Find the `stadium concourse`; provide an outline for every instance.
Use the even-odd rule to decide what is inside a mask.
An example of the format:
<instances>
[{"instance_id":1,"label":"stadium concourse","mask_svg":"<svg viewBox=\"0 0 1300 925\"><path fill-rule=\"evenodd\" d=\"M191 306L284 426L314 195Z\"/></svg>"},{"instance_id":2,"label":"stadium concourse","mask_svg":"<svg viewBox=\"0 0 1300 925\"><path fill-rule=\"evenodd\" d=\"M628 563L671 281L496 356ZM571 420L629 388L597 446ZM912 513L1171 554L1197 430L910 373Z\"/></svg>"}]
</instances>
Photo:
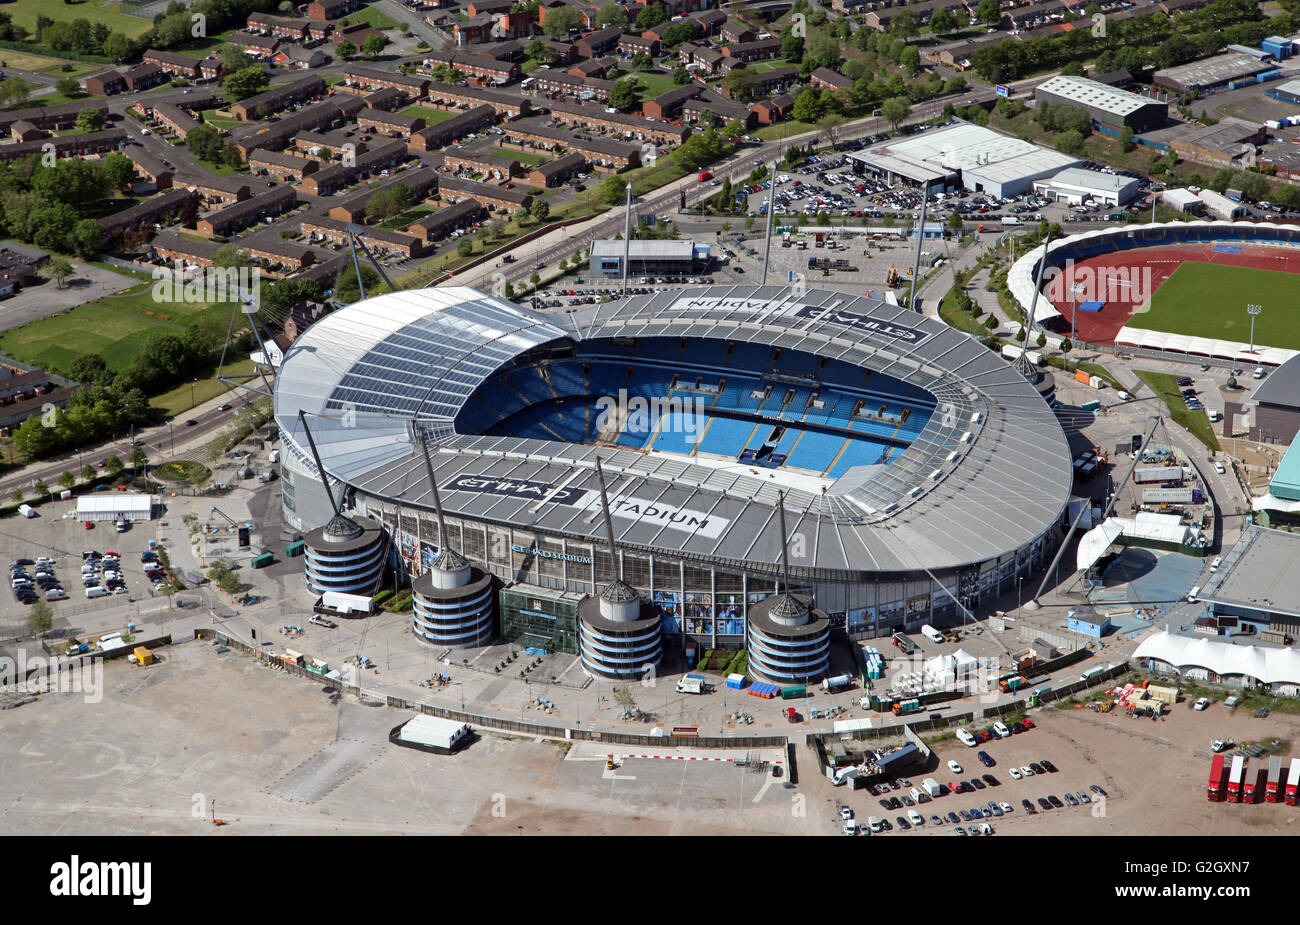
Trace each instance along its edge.
<instances>
[{"instance_id":1,"label":"stadium concourse","mask_svg":"<svg viewBox=\"0 0 1300 925\"><path fill-rule=\"evenodd\" d=\"M440 529L450 550L498 581L498 637L541 651L572 651L582 633L617 629L581 615L592 596L642 622L635 596L654 608L667 646L744 647L749 608L791 589L851 636L865 637L957 617L957 601L974 608L1044 566L1057 547L1071 484L1071 459L1060 424L1032 384L978 341L893 304L817 289L798 296L786 287L719 286L654 293L564 314L539 313L471 288L437 288L385 294L337 311L314 324L289 348L278 375L274 407L284 440L284 513L290 524L309 531L334 517L298 413L303 413L326 473L351 515L373 518L388 529L400 575L412 579L438 567ZM606 546L596 460L602 462L619 565ZM792 588L781 584L779 506L785 508ZM433 478L446 517L434 517Z\"/></svg>"},{"instance_id":2,"label":"stadium concourse","mask_svg":"<svg viewBox=\"0 0 1300 925\"><path fill-rule=\"evenodd\" d=\"M1300 273L1300 226L1220 221L1199 221L1105 228L1052 241L1048 266L1042 271L1043 291L1035 308L1035 322L1061 335L1072 332L1083 342L1170 350L1251 363L1281 363L1294 354L1293 345L1257 340L1258 354L1250 355L1248 339L1231 336L1249 325L1232 325L1236 317L1220 311L1202 323L1193 304L1163 310L1159 290L1185 264ZM1008 274L1008 286L1027 314L1032 301L1043 253L1041 245L1018 259ZM1263 298L1262 293L1241 292L1241 308L1254 297Z\"/></svg>"}]
</instances>

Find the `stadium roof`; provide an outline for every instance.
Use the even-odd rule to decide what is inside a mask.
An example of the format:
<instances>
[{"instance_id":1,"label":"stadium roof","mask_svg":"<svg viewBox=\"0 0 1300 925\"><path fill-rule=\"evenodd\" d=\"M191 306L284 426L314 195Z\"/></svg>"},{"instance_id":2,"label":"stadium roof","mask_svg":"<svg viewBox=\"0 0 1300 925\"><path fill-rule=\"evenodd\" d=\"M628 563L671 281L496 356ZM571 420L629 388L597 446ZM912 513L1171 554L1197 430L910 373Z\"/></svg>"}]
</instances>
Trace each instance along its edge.
<instances>
[{"instance_id":1,"label":"stadium roof","mask_svg":"<svg viewBox=\"0 0 1300 925\"><path fill-rule=\"evenodd\" d=\"M1292 407L1300 407L1300 362L1293 359L1284 363L1272 372L1254 391L1251 397L1252 401Z\"/></svg>"},{"instance_id":2,"label":"stadium roof","mask_svg":"<svg viewBox=\"0 0 1300 925\"><path fill-rule=\"evenodd\" d=\"M786 287L718 287L664 291L562 315L543 315L469 288L435 288L382 295L325 316L294 341L279 372L275 401L286 449L307 472L315 472L296 413L304 409L328 473L361 492L428 508L432 503L416 434L428 440L444 506L451 513L585 540L596 534L595 458L605 465L620 546L694 555L775 570L781 542L776 525L777 494L784 489L791 528L811 538L808 558L796 571L875 572L950 568L998 557L1033 542L1059 520L1071 490L1071 462L1065 438L1053 413L1026 379L977 341L933 320L878 301L814 289L795 299ZM664 452L455 432L453 421L462 404L498 367L534 347L612 337L717 339L777 346L869 367L934 395L938 408L899 459L865 479L829 480ZM530 487L531 495L493 489L500 480ZM664 519L665 512L684 515L690 529Z\"/></svg>"}]
</instances>

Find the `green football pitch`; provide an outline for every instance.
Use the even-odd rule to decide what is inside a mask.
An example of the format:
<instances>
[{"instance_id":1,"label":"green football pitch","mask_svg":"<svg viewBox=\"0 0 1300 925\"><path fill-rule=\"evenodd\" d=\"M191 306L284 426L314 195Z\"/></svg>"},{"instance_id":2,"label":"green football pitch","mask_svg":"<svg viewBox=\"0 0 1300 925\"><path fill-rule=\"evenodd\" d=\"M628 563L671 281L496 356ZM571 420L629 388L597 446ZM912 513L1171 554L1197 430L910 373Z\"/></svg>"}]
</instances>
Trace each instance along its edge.
<instances>
[{"instance_id":1,"label":"green football pitch","mask_svg":"<svg viewBox=\"0 0 1300 925\"><path fill-rule=\"evenodd\" d=\"M1262 310L1255 320L1255 344L1290 349L1300 349L1300 274L1186 261L1153 294L1150 311L1136 313L1127 324L1132 327L1164 332L1249 343L1251 335L1251 318L1246 309L1247 304L1260 305Z\"/></svg>"}]
</instances>

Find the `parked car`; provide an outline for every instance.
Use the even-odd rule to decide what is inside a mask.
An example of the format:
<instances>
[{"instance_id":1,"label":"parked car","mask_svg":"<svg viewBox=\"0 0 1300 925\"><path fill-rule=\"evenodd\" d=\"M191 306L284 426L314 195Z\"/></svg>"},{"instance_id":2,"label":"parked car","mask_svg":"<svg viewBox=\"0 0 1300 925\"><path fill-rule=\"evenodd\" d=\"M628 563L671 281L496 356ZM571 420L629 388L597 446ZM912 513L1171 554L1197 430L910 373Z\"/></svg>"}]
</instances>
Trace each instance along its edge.
<instances>
[{"instance_id":1,"label":"parked car","mask_svg":"<svg viewBox=\"0 0 1300 925\"><path fill-rule=\"evenodd\" d=\"M1022 800L1022 806L1029 815L1037 814L1032 802L1027 798Z\"/></svg>"},{"instance_id":2,"label":"parked car","mask_svg":"<svg viewBox=\"0 0 1300 925\"><path fill-rule=\"evenodd\" d=\"M1061 800L1057 796L1049 794L1047 798L1051 805L1055 808L1063 808L1063 804Z\"/></svg>"}]
</instances>

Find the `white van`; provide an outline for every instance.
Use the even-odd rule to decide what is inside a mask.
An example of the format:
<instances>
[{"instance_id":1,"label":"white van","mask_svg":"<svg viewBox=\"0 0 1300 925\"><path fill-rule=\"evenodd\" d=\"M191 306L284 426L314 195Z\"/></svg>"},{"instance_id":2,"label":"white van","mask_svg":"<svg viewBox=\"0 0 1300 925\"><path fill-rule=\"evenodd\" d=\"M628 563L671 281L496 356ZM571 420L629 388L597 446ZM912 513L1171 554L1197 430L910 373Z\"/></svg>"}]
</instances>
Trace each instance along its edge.
<instances>
[{"instance_id":1,"label":"white van","mask_svg":"<svg viewBox=\"0 0 1300 925\"><path fill-rule=\"evenodd\" d=\"M90 587L85 589L85 597L89 599L104 597L109 596L111 592L107 589L101 586Z\"/></svg>"},{"instance_id":2,"label":"white van","mask_svg":"<svg viewBox=\"0 0 1300 925\"><path fill-rule=\"evenodd\" d=\"M1199 593L1202 587L1198 585L1193 587L1188 593L1187 598L1188 602L1193 603L1197 602Z\"/></svg>"},{"instance_id":3,"label":"white van","mask_svg":"<svg viewBox=\"0 0 1300 925\"><path fill-rule=\"evenodd\" d=\"M872 833L880 833L883 829L880 818L875 816L870 816L868 820L868 827Z\"/></svg>"},{"instance_id":4,"label":"white van","mask_svg":"<svg viewBox=\"0 0 1300 925\"><path fill-rule=\"evenodd\" d=\"M956 731L956 736L961 742L969 747L974 747L978 744L978 740L967 730L963 728Z\"/></svg>"},{"instance_id":5,"label":"white van","mask_svg":"<svg viewBox=\"0 0 1300 925\"><path fill-rule=\"evenodd\" d=\"M999 738L1005 738L1011 735L1009 728L1002 722L999 721L994 723L992 728Z\"/></svg>"},{"instance_id":6,"label":"white van","mask_svg":"<svg viewBox=\"0 0 1300 925\"><path fill-rule=\"evenodd\" d=\"M915 787L912 787L909 792L910 797L918 804L930 801L931 797L926 791Z\"/></svg>"},{"instance_id":7,"label":"white van","mask_svg":"<svg viewBox=\"0 0 1300 925\"><path fill-rule=\"evenodd\" d=\"M1222 556L1216 556L1212 562L1209 569L1211 573L1216 572L1222 561Z\"/></svg>"},{"instance_id":8,"label":"white van","mask_svg":"<svg viewBox=\"0 0 1300 925\"><path fill-rule=\"evenodd\" d=\"M922 626L920 631L922 635L933 643L940 644L944 642L945 638L943 634L930 625L927 624Z\"/></svg>"},{"instance_id":9,"label":"white van","mask_svg":"<svg viewBox=\"0 0 1300 925\"><path fill-rule=\"evenodd\" d=\"M25 518L34 518L38 516L36 511L29 505L24 503L19 505L18 510Z\"/></svg>"}]
</instances>

